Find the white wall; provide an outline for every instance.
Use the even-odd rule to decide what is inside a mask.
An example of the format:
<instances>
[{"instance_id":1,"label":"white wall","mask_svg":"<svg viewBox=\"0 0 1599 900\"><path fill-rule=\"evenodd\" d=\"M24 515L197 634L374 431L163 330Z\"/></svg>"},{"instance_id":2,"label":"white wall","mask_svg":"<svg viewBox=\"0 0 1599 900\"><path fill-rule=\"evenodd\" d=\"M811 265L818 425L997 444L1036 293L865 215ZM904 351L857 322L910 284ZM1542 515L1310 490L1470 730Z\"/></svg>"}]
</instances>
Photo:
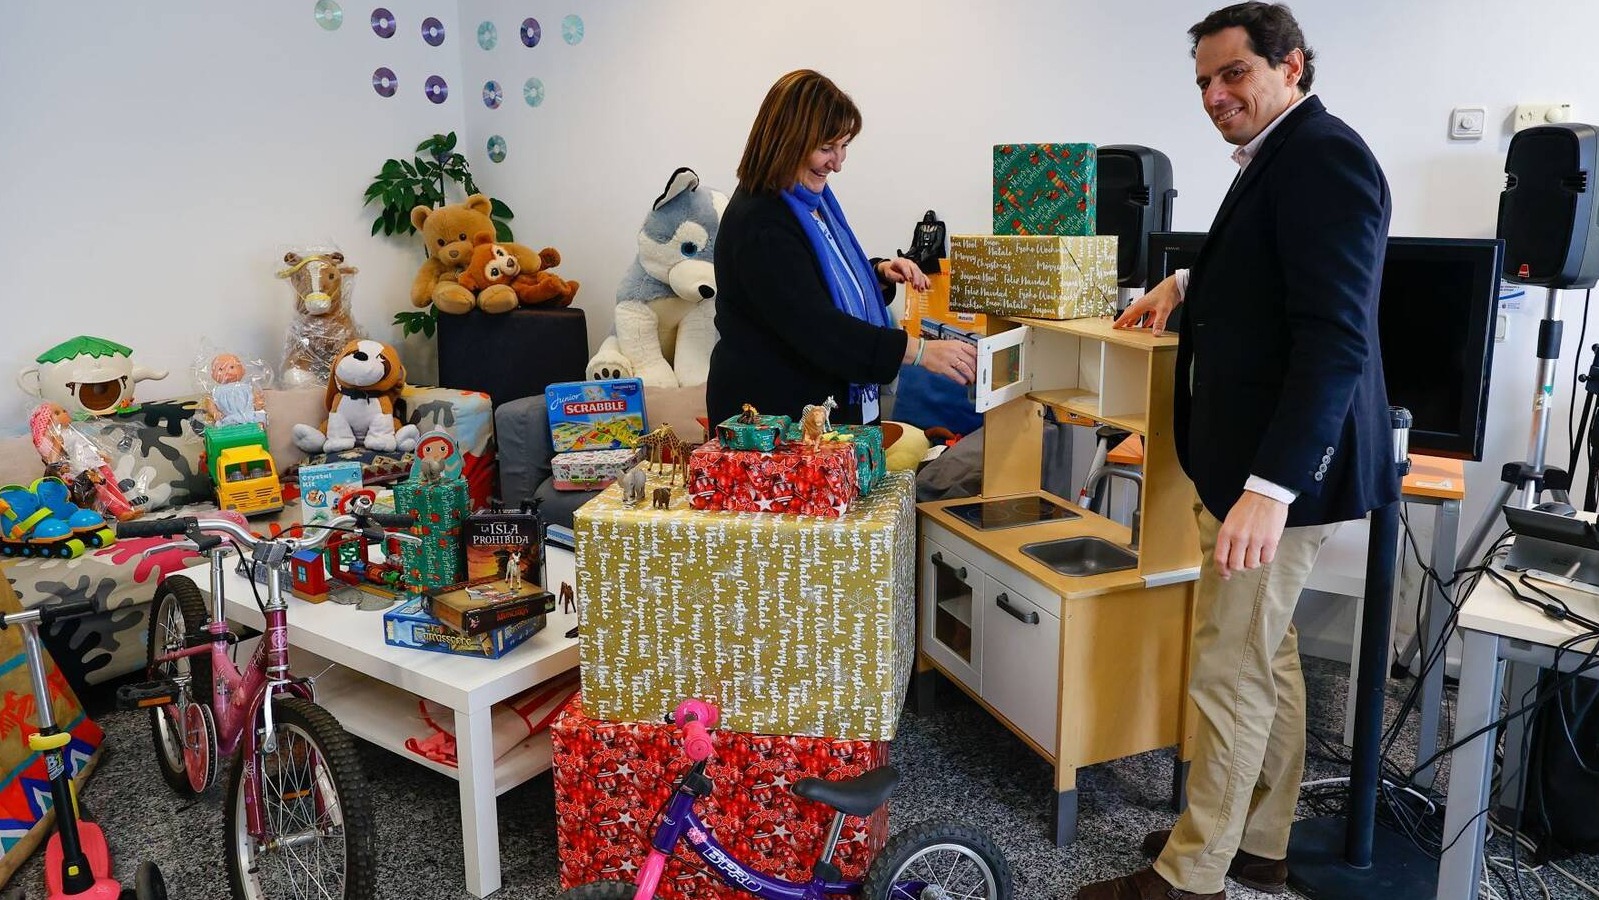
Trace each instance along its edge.
<instances>
[{"instance_id":1,"label":"white wall","mask_svg":"<svg viewBox=\"0 0 1599 900\"><path fill-rule=\"evenodd\" d=\"M1178 189L1176 228L1204 230L1232 174L1226 148L1200 113L1184 31L1210 4L1152 0L1138 4L879 0L843 9L749 0L570 0L564 5L498 0L383 0L402 23L394 39L377 40L366 23L373 4L346 3L343 28L325 33L311 19L312 2L155 5L84 1L18 6L0 37L0 150L5 208L23 211L0 240L12 334L0 370L14 372L55 342L85 331L129 343L143 362L175 370L154 392L175 394L202 338L276 360L289 317L287 288L271 276L284 243L333 238L362 270L355 298L362 323L388 339L421 254L413 242L371 238L359 195L380 163L434 132L458 128L481 187L512 204L518 240L563 251L562 275L580 280L593 344L608 330L615 286L633 256L635 227L675 166L693 165L708 185L729 190L750 119L769 84L787 69L811 65L833 76L861 104L866 124L835 187L870 253L904 247L922 210L936 208L954 232L988 230L990 146L997 141L1060 140L1151 144L1172 158ZM1384 165L1395 193L1394 235L1491 236L1511 108L1518 101L1572 101L1579 121L1599 119L1589 36L1599 31L1599 5L1578 0L1531 0L1512 6L1488 0L1302 0L1294 6L1319 57L1317 88L1330 109L1360 129ZM1525 455L1534 370L1533 339L1543 298L1533 289L1496 352L1488 460L1471 468L1468 525L1490 494L1500 462ZM1454 145L1444 136L1450 108L1485 105L1495 126L1483 142ZM1569 304L1557 445L1576 348L1580 300ZM29 398L0 390L0 429L19 430ZM367 82L380 63L401 75L401 95L382 101ZM437 107L421 98L420 81L433 70L450 80L451 99ZM430 14L451 28L442 48L426 47L416 28ZM536 109L521 102L521 84L531 75L545 81L548 99ZM539 47L523 48L515 29L529 15L545 27ZM560 40L560 19L580 14L587 32L575 47ZM489 77L506 86L501 109L486 110L478 95ZM483 52L473 37L480 20L497 24L499 46ZM483 151L490 133L506 138L509 157L496 166ZM430 362L413 341L413 368L427 374Z\"/></svg>"}]
</instances>

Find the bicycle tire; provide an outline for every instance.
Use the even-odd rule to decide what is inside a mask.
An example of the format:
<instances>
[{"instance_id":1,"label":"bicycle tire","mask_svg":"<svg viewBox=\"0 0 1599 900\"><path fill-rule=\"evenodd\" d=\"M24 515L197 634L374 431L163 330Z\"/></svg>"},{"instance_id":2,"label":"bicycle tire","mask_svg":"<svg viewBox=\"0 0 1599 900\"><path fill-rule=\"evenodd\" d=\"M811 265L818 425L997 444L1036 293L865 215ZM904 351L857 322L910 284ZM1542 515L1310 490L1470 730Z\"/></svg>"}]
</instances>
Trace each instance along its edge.
<instances>
[{"instance_id":1,"label":"bicycle tire","mask_svg":"<svg viewBox=\"0 0 1599 900\"><path fill-rule=\"evenodd\" d=\"M161 580L152 602L147 639L147 674L153 682L187 670L190 680L186 691L188 702L210 705L212 698L212 664L208 654L200 654L157 666L155 658L182 646L186 635L202 630L209 621L209 612L205 598L193 581L184 576L176 575ZM153 743L161 777L173 790L184 796L196 796L187 772L182 749L182 723L173 721L169 707L152 707L149 711Z\"/></svg>"},{"instance_id":2,"label":"bicycle tire","mask_svg":"<svg viewBox=\"0 0 1599 900\"><path fill-rule=\"evenodd\" d=\"M135 883L135 900L168 900L168 895L163 878L158 867L151 861L144 861L138 868Z\"/></svg>"},{"instance_id":3,"label":"bicycle tire","mask_svg":"<svg viewBox=\"0 0 1599 900\"><path fill-rule=\"evenodd\" d=\"M558 895L557 900L632 900L636 892L636 886L630 882L610 881L593 882L575 887Z\"/></svg>"},{"instance_id":4,"label":"bicycle tire","mask_svg":"<svg viewBox=\"0 0 1599 900\"><path fill-rule=\"evenodd\" d=\"M1011 900L1013 887L1008 861L990 837L981 830L951 822L930 822L913 827L894 835L870 866L860 896L865 900L913 900L914 895L904 890L895 891L895 885L903 878L918 871L918 863L936 853L955 853L954 863L929 864L928 874L945 873L938 883L954 896L979 897L985 900ZM969 872L976 877L978 884L970 886L971 879L964 879L952 885L943 885L943 879L955 879ZM961 856L972 865L961 865Z\"/></svg>"},{"instance_id":5,"label":"bicycle tire","mask_svg":"<svg viewBox=\"0 0 1599 900\"><path fill-rule=\"evenodd\" d=\"M339 889L330 895L348 900L371 900L377 896L375 834L370 811L367 784L352 738L326 709L299 698L283 697L273 701L274 727L278 737L277 751L272 757L260 756L255 769L261 779L261 813L276 824L305 824L342 832L342 841L317 848L317 858L343 853L342 861L335 862L336 876L326 874L319 884L338 883ZM305 874L291 858L299 847L264 852L247 832L243 785L244 753L235 753L225 805L225 855L234 900L275 900L279 897L304 896L294 890L293 877ZM322 761L314 771L301 770L299 754Z\"/></svg>"}]
</instances>

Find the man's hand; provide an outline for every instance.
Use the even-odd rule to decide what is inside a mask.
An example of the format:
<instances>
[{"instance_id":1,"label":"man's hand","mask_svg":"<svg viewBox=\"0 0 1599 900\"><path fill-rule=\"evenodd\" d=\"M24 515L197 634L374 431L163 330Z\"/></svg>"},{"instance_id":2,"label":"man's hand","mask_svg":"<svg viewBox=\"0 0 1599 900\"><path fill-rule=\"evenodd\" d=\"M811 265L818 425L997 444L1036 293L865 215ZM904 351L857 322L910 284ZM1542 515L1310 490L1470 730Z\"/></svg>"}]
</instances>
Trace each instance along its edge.
<instances>
[{"instance_id":1,"label":"man's hand","mask_svg":"<svg viewBox=\"0 0 1599 900\"><path fill-rule=\"evenodd\" d=\"M1234 571L1253 569L1272 562L1285 526L1289 505L1247 489L1230 510L1218 533L1214 557L1221 578L1228 579Z\"/></svg>"},{"instance_id":2,"label":"man's hand","mask_svg":"<svg viewBox=\"0 0 1599 900\"><path fill-rule=\"evenodd\" d=\"M1143 296L1133 301L1114 323L1115 328L1132 328L1144 326L1146 317L1154 335L1163 335L1169 314L1182 302L1179 295L1175 276L1168 276Z\"/></svg>"}]
</instances>

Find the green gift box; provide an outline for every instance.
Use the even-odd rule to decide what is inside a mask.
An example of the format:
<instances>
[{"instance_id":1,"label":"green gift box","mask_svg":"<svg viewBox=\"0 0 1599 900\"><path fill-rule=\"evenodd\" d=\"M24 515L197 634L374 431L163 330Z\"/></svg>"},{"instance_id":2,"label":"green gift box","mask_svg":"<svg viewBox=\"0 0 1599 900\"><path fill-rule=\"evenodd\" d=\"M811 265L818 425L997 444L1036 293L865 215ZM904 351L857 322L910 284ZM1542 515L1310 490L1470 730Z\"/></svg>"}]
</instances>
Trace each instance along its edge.
<instances>
[{"instance_id":1,"label":"green gift box","mask_svg":"<svg viewBox=\"0 0 1599 900\"><path fill-rule=\"evenodd\" d=\"M395 485L393 490L396 512L412 516L415 523L411 531L423 540L419 546L404 542L401 549L407 580L415 587L438 588L463 580L463 566L461 540L462 526L471 509L467 482L461 478L446 478L435 482L407 481Z\"/></svg>"},{"instance_id":2,"label":"green gift box","mask_svg":"<svg viewBox=\"0 0 1599 900\"><path fill-rule=\"evenodd\" d=\"M916 527L912 472L891 472L870 496L860 498L840 518L694 510L681 503L666 509L623 506L619 485L608 488L573 513L577 595L583 598L580 634L584 706L594 718L612 721L654 721L686 697L703 697L719 703L725 728L754 733L888 741L894 736L915 654L915 583ZM666 486L665 476L651 479L649 487Z\"/></svg>"},{"instance_id":3,"label":"green gift box","mask_svg":"<svg viewBox=\"0 0 1599 900\"><path fill-rule=\"evenodd\" d=\"M787 415L757 415L751 416L742 415L729 418L716 427L716 440L724 449L772 452L779 442L795 425Z\"/></svg>"},{"instance_id":4,"label":"green gift box","mask_svg":"<svg viewBox=\"0 0 1599 900\"><path fill-rule=\"evenodd\" d=\"M1044 143L1040 144L1000 144L993 147L993 232L1000 235L1094 235L1096 231L1097 181L1097 147L1090 143Z\"/></svg>"}]
</instances>

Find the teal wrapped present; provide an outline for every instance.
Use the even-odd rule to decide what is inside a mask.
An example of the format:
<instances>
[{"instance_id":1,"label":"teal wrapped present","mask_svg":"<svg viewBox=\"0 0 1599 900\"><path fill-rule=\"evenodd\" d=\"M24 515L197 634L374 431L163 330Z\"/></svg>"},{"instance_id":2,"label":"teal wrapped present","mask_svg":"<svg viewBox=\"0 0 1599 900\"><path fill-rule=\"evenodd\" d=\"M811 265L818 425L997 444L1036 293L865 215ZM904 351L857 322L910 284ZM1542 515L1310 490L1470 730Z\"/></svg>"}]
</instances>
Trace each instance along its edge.
<instances>
[{"instance_id":1,"label":"teal wrapped present","mask_svg":"<svg viewBox=\"0 0 1599 900\"><path fill-rule=\"evenodd\" d=\"M747 414L729 418L716 427L716 439L723 449L771 452L790 431L798 427L788 416L774 415Z\"/></svg>"},{"instance_id":2,"label":"teal wrapped present","mask_svg":"<svg viewBox=\"0 0 1599 900\"><path fill-rule=\"evenodd\" d=\"M461 581L463 577L462 528L471 507L467 481L458 477L441 479L435 482L407 481L394 485L395 512L411 516L415 522L412 532L423 539L421 545L401 544L407 582L416 587L438 588Z\"/></svg>"},{"instance_id":3,"label":"teal wrapped present","mask_svg":"<svg viewBox=\"0 0 1599 900\"><path fill-rule=\"evenodd\" d=\"M993 149L993 233L997 235L1048 235L1087 236L1096 234L1097 196L1097 147L1090 143L996 144Z\"/></svg>"},{"instance_id":4,"label":"teal wrapped present","mask_svg":"<svg viewBox=\"0 0 1599 900\"><path fill-rule=\"evenodd\" d=\"M883 479L886 473L886 456L881 427L874 425L846 425L835 425L823 441L847 442L853 445L856 459L858 492L864 496ZM799 444L803 436L801 423L791 423L785 434L785 440Z\"/></svg>"}]
</instances>

